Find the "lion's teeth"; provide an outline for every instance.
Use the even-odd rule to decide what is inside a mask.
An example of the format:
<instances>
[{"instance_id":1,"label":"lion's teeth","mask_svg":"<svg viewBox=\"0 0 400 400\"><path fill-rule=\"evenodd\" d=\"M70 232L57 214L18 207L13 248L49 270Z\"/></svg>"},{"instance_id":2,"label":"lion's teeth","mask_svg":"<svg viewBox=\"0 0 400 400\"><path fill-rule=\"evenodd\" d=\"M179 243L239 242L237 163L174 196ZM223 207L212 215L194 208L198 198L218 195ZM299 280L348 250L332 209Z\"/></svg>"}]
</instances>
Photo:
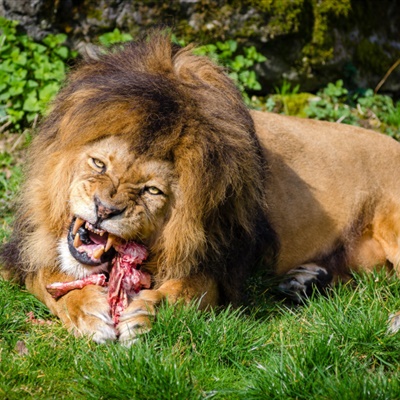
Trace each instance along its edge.
<instances>
[{"instance_id":1,"label":"lion's teeth","mask_svg":"<svg viewBox=\"0 0 400 400\"><path fill-rule=\"evenodd\" d=\"M104 251L104 247L101 247L99 248L93 252L93 257L96 259L101 259L99 258L103 255Z\"/></svg>"},{"instance_id":2,"label":"lion's teeth","mask_svg":"<svg viewBox=\"0 0 400 400\"><path fill-rule=\"evenodd\" d=\"M95 228L93 225L88 222L86 222L85 227L88 231L92 232L101 236L103 236L105 232L104 230Z\"/></svg>"},{"instance_id":3,"label":"lion's teeth","mask_svg":"<svg viewBox=\"0 0 400 400\"><path fill-rule=\"evenodd\" d=\"M82 241L81 241L79 233L76 233L73 244L75 248L77 248L82 245Z\"/></svg>"},{"instance_id":4,"label":"lion's teeth","mask_svg":"<svg viewBox=\"0 0 400 400\"><path fill-rule=\"evenodd\" d=\"M72 232L74 236L75 236L80 227L86 222L82 219L78 217L77 217L74 223L73 229Z\"/></svg>"},{"instance_id":5,"label":"lion's teeth","mask_svg":"<svg viewBox=\"0 0 400 400\"><path fill-rule=\"evenodd\" d=\"M109 251L111 247L112 247L116 240L116 237L113 235L109 233L107 241L105 248L105 252Z\"/></svg>"}]
</instances>

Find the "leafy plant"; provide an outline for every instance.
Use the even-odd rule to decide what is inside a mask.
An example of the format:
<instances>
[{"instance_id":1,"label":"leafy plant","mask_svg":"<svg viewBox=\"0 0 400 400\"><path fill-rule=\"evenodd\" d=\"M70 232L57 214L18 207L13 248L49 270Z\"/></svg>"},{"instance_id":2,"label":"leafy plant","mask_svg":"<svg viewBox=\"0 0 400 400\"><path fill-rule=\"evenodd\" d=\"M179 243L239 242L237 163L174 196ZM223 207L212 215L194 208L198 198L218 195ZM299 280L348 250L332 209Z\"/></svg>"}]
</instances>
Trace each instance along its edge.
<instances>
[{"instance_id":1,"label":"leafy plant","mask_svg":"<svg viewBox=\"0 0 400 400\"><path fill-rule=\"evenodd\" d=\"M300 85L292 87L291 83L284 79L280 87L276 86L275 87L276 94L268 98L266 102L265 106L268 111L275 111L282 110L284 114L289 115L293 115L301 117L306 117L304 110L308 103L310 98L315 97L311 94L307 93L299 93Z\"/></svg>"},{"instance_id":2,"label":"leafy plant","mask_svg":"<svg viewBox=\"0 0 400 400\"><path fill-rule=\"evenodd\" d=\"M17 31L18 22L0 18L0 120L9 119L16 129L31 123L39 114L43 114L48 104L59 89L66 72L66 64L67 60L76 56L65 44L67 36L63 34L48 35L41 42L37 42L28 36Z\"/></svg>"},{"instance_id":3,"label":"leafy plant","mask_svg":"<svg viewBox=\"0 0 400 400\"><path fill-rule=\"evenodd\" d=\"M116 28L111 32L105 33L99 36L98 39L101 44L106 47L109 47L115 44L120 43L131 41L134 38L128 33L121 33L121 31L117 28Z\"/></svg>"},{"instance_id":4,"label":"leafy plant","mask_svg":"<svg viewBox=\"0 0 400 400\"><path fill-rule=\"evenodd\" d=\"M278 94L281 96L293 95L298 94L300 87L300 85L299 84L293 87L292 86L290 82L285 79L284 79L280 87L276 86L274 88L277 94Z\"/></svg>"},{"instance_id":5,"label":"leafy plant","mask_svg":"<svg viewBox=\"0 0 400 400\"><path fill-rule=\"evenodd\" d=\"M9 214L12 210L13 199L19 185L22 175L21 166L15 164L13 157L7 152L1 152L0 155L0 212L2 216Z\"/></svg>"},{"instance_id":6,"label":"leafy plant","mask_svg":"<svg viewBox=\"0 0 400 400\"><path fill-rule=\"evenodd\" d=\"M348 101L348 90L343 85L343 80L339 80L335 83L329 83L327 87L318 92L316 97L315 97L309 102L309 106L306 110L307 117L335 122L340 122L344 121L350 124L355 124L355 118L352 113L351 106L345 103Z\"/></svg>"},{"instance_id":7,"label":"leafy plant","mask_svg":"<svg viewBox=\"0 0 400 400\"><path fill-rule=\"evenodd\" d=\"M344 87L342 79L330 84L318 91L316 95L308 93L299 93L299 86L292 88L289 82L284 81L281 87L275 87L276 94L273 94L264 99L261 108L274 112L335 122L340 122L360 126L378 131L384 133L397 139L400 139L400 102L394 103L392 98L386 95L374 94L373 89L361 90L354 94L352 94Z\"/></svg>"},{"instance_id":8,"label":"leafy plant","mask_svg":"<svg viewBox=\"0 0 400 400\"><path fill-rule=\"evenodd\" d=\"M374 94L372 89L365 90L362 94L358 93L352 96L349 93L343 86L343 82L339 79L335 84L331 83L328 86L317 93L317 97L309 100L309 105L306 109L307 116L313 118L346 123L361 126L379 131L400 140L400 102L394 103L392 98L386 95Z\"/></svg>"},{"instance_id":9,"label":"leafy plant","mask_svg":"<svg viewBox=\"0 0 400 400\"><path fill-rule=\"evenodd\" d=\"M357 99L358 104L361 106L361 110L369 110L373 112L378 118L388 124L393 125L400 126L400 101L395 105L393 102L392 98L386 95L374 94L373 89L368 89L363 96Z\"/></svg>"},{"instance_id":10,"label":"leafy plant","mask_svg":"<svg viewBox=\"0 0 400 400\"><path fill-rule=\"evenodd\" d=\"M233 40L228 40L224 42L218 42L215 44L209 44L201 46L195 50L196 54L209 56L217 62L227 68L229 72L228 74L236 83L243 95L246 102L249 103L250 101L249 95L247 91L257 91L261 89L261 85L258 80L254 67L258 63L264 62L267 58L260 53L259 54L254 46L246 47L239 49L237 41Z\"/></svg>"}]
</instances>

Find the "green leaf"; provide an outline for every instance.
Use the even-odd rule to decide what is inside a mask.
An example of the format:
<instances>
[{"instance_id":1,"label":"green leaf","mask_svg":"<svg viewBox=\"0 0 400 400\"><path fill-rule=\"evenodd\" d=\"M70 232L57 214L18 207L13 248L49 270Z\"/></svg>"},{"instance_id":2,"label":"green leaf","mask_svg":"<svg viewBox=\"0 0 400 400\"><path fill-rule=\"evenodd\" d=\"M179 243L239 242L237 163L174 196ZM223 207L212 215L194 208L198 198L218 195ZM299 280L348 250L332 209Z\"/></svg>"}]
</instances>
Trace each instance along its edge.
<instances>
[{"instance_id":1,"label":"green leaf","mask_svg":"<svg viewBox=\"0 0 400 400\"><path fill-rule=\"evenodd\" d=\"M208 55L216 52L217 48L216 45L212 44L210 44L206 45L200 46L194 50L195 54L202 55Z\"/></svg>"},{"instance_id":2,"label":"green leaf","mask_svg":"<svg viewBox=\"0 0 400 400\"><path fill-rule=\"evenodd\" d=\"M234 60L231 64L231 68L235 71L239 71L244 67L246 66L245 60L243 55L237 55Z\"/></svg>"},{"instance_id":3,"label":"green leaf","mask_svg":"<svg viewBox=\"0 0 400 400\"><path fill-rule=\"evenodd\" d=\"M33 112L37 112L40 110L40 106L38 100L37 93L34 89L33 91L29 92L23 104L23 107L22 107L24 111Z\"/></svg>"},{"instance_id":4,"label":"green leaf","mask_svg":"<svg viewBox=\"0 0 400 400\"><path fill-rule=\"evenodd\" d=\"M42 102L42 103L46 104L55 96L59 89L59 84L55 82L48 84L39 90L39 98Z\"/></svg>"},{"instance_id":5,"label":"green leaf","mask_svg":"<svg viewBox=\"0 0 400 400\"><path fill-rule=\"evenodd\" d=\"M55 35L55 39L58 44L63 44L67 39L67 35L62 33L59 33Z\"/></svg>"},{"instance_id":6,"label":"green leaf","mask_svg":"<svg viewBox=\"0 0 400 400\"><path fill-rule=\"evenodd\" d=\"M62 59L67 59L69 54L69 51L67 47L66 46L62 46L54 50L55 53L59 55Z\"/></svg>"},{"instance_id":7,"label":"green leaf","mask_svg":"<svg viewBox=\"0 0 400 400\"><path fill-rule=\"evenodd\" d=\"M38 87L38 83L36 81L32 80L28 80L27 83L27 88L31 88L30 89Z\"/></svg>"},{"instance_id":8,"label":"green leaf","mask_svg":"<svg viewBox=\"0 0 400 400\"><path fill-rule=\"evenodd\" d=\"M10 108L7 109L7 114L11 116L11 121L13 121L15 123L19 121L23 118L24 114L24 111L20 110L17 110Z\"/></svg>"},{"instance_id":9,"label":"green leaf","mask_svg":"<svg viewBox=\"0 0 400 400\"><path fill-rule=\"evenodd\" d=\"M231 72L228 74L230 78L236 82L238 82L239 78L237 72Z\"/></svg>"},{"instance_id":10,"label":"green leaf","mask_svg":"<svg viewBox=\"0 0 400 400\"><path fill-rule=\"evenodd\" d=\"M30 122L34 121L38 114L38 112L30 112L26 113L26 117L25 115L27 121Z\"/></svg>"},{"instance_id":11,"label":"green leaf","mask_svg":"<svg viewBox=\"0 0 400 400\"><path fill-rule=\"evenodd\" d=\"M9 93L11 97L16 96L23 93L24 89L23 91L26 82L24 81L12 81L11 84L11 86L9 90Z\"/></svg>"},{"instance_id":12,"label":"green leaf","mask_svg":"<svg viewBox=\"0 0 400 400\"><path fill-rule=\"evenodd\" d=\"M118 43L126 42L132 40L132 36L131 35L126 33L122 34L118 28L115 28L114 31L100 35L99 38L98 38L101 44L107 47L112 45Z\"/></svg>"},{"instance_id":13,"label":"green leaf","mask_svg":"<svg viewBox=\"0 0 400 400\"><path fill-rule=\"evenodd\" d=\"M67 35L63 34L59 33L61 34L53 35L51 34L45 37L42 42L51 48L54 48L64 43L67 38Z\"/></svg>"},{"instance_id":14,"label":"green leaf","mask_svg":"<svg viewBox=\"0 0 400 400\"><path fill-rule=\"evenodd\" d=\"M0 93L0 102L6 102L9 98L10 100L11 95L8 91L4 91L6 92Z\"/></svg>"},{"instance_id":15,"label":"green leaf","mask_svg":"<svg viewBox=\"0 0 400 400\"><path fill-rule=\"evenodd\" d=\"M233 40L228 40L227 42L229 46L229 48L231 52L232 53L236 52L237 48L237 41Z\"/></svg>"},{"instance_id":16,"label":"green leaf","mask_svg":"<svg viewBox=\"0 0 400 400\"><path fill-rule=\"evenodd\" d=\"M15 65L12 61L11 59L8 59L0 63L0 70L10 73L13 73L17 69Z\"/></svg>"},{"instance_id":17,"label":"green leaf","mask_svg":"<svg viewBox=\"0 0 400 400\"><path fill-rule=\"evenodd\" d=\"M36 53L40 54L44 53L47 49L46 46L44 46L41 44L33 42L30 42L28 48ZM34 55L35 57L35 54Z\"/></svg>"},{"instance_id":18,"label":"green leaf","mask_svg":"<svg viewBox=\"0 0 400 400\"><path fill-rule=\"evenodd\" d=\"M129 33L125 33L121 35L122 39L123 42L127 42L133 40L133 38Z\"/></svg>"}]
</instances>

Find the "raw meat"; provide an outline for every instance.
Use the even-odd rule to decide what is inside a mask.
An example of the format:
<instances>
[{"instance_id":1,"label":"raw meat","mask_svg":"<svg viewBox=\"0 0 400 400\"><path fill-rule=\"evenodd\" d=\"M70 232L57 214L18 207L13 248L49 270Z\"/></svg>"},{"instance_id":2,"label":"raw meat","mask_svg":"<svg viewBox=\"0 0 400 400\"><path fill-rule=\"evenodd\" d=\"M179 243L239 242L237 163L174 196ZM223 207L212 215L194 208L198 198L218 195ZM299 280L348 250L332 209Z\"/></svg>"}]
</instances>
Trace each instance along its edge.
<instances>
[{"instance_id":1,"label":"raw meat","mask_svg":"<svg viewBox=\"0 0 400 400\"><path fill-rule=\"evenodd\" d=\"M122 312L128 306L128 298L139 292L143 288L149 288L151 283L150 274L137 270L137 266L143 262L147 256L147 251L144 246L132 242L124 245L116 245L117 256L113 259L113 266L110 273L109 282L108 301L110 305L111 313L114 323L118 324L119 318Z\"/></svg>"},{"instance_id":2,"label":"raw meat","mask_svg":"<svg viewBox=\"0 0 400 400\"><path fill-rule=\"evenodd\" d=\"M68 282L57 282L50 284L46 286L47 291L51 294L53 298L57 299L61 297L70 291L76 289L81 289L86 286L91 284L103 286L107 286L106 280L106 276L103 274L94 274L86 277L82 279Z\"/></svg>"},{"instance_id":3,"label":"raw meat","mask_svg":"<svg viewBox=\"0 0 400 400\"><path fill-rule=\"evenodd\" d=\"M58 282L50 284L46 286L47 291L56 299L75 289L81 289L86 286L91 284L103 286L108 286L108 300L113 320L116 326L118 324L120 315L127 306L129 298L133 296L143 288L150 288L151 282L150 274L136 269L146 258L148 254L145 247L134 242L130 242L123 245L116 244L114 247L117 253L113 260L108 282L107 283L105 274L93 274L81 279L69 282Z\"/></svg>"}]
</instances>

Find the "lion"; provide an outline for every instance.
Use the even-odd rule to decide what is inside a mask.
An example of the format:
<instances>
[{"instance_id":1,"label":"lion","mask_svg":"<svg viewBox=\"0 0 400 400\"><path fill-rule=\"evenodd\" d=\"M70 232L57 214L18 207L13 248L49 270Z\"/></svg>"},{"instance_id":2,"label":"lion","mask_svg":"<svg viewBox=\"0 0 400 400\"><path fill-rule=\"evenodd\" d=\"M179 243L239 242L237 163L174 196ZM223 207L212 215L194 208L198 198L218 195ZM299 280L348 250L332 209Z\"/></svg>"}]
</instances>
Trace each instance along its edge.
<instances>
[{"instance_id":1,"label":"lion","mask_svg":"<svg viewBox=\"0 0 400 400\"><path fill-rule=\"evenodd\" d=\"M400 163L400 144L384 135L353 126L290 117L247 109L235 85L222 68L203 56L195 55L191 46L181 47L172 43L168 35L159 32L82 62L68 77L32 143L12 235L1 251L3 275L22 283L76 334L90 336L98 343L118 340L125 345L134 342L139 334L150 328L157 306L164 301L175 304L196 302L201 309L229 303L240 305L246 279L261 267L283 278L279 288L296 299L306 295L313 285L325 286L349 279L353 271L369 271L379 265L397 272L400 259L400 185L397 174ZM67 282L110 271L116 243L138 243L147 249L148 257L139 268L151 275L151 286L131 297L117 324L111 318L106 288L94 285L71 291L55 300L45 288L55 282Z\"/></svg>"}]
</instances>

